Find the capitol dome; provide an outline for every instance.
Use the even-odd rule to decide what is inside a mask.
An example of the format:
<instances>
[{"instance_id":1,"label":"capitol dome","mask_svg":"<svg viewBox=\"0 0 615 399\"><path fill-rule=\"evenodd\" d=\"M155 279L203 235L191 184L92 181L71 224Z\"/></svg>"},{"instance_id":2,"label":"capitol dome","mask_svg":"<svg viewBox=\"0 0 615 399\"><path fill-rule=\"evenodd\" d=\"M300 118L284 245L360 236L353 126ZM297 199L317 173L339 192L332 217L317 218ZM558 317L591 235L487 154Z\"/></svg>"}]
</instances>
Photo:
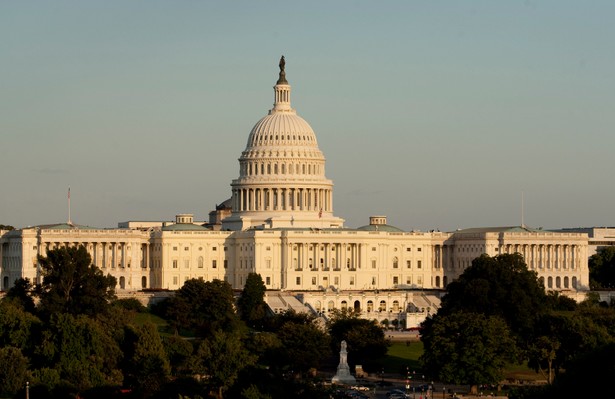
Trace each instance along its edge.
<instances>
[{"instance_id":1,"label":"capitol dome","mask_svg":"<svg viewBox=\"0 0 615 399\"><path fill-rule=\"evenodd\" d=\"M280 68L279 77L274 88L274 107L254 125L248 137L246 147L239 159L240 168L239 178L234 180L231 185L233 189L231 216L223 221L223 229L242 230L251 228L296 227L314 227L319 228L342 227L343 220L333 216L332 195L333 183L325 177L325 158L318 145L315 133L309 124L295 112L290 103L291 87L286 79L284 56L279 63Z\"/></svg>"}]
</instances>

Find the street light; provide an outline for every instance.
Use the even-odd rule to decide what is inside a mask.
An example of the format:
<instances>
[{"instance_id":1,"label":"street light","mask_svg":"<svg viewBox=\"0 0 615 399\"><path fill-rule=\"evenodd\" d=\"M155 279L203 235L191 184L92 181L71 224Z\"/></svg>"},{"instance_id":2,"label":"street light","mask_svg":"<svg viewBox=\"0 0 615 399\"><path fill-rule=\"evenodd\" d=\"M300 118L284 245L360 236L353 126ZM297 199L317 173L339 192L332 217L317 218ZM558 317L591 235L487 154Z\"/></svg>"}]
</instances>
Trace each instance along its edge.
<instances>
[{"instance_id":1,"label":"street light","mask_svg":"<svg viewBox=\"0 0 615 399\"><path fill-rule=\"evenodd\" d=\"M443 394L442 398L445 399L446 389L447 388L443 387Z\"/></svg>"}]
</instances>

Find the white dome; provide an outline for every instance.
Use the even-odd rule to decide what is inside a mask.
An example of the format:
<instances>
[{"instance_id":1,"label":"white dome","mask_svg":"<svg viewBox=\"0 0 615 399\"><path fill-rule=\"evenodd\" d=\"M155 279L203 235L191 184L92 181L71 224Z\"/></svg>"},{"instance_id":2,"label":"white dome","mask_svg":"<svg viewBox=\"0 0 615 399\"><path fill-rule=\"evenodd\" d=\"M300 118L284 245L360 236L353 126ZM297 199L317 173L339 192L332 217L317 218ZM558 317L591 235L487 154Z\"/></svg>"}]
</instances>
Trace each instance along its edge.
<instances>
[{"instance_id":1,"label":"white dome","mask_svg":"<svg viewBox=\"0 0 615 399\"><path fill-rule=\"evenodd\" d=\"M250 133L247 144L246 150L254 150L258 147L267 147L271 146L280 147L303 147L318 148L316 137L314 131L306 121L294 112L272 112L257 122Z\"/></svg>"}]
</instances>

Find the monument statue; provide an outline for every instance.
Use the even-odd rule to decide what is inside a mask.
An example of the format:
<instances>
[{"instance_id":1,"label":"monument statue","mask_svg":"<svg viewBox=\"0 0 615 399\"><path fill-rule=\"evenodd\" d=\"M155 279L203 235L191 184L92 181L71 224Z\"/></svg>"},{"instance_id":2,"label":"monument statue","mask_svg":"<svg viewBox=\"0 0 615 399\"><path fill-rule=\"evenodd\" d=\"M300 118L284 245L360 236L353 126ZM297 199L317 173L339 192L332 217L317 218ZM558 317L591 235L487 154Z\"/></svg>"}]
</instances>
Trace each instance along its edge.
<instances>
[{"instance_id":1,"label":"monument statue","mask_svg":"<svg viewBox=\"0 0 615 399\"><path fill-rule=\"evenodd\" d=\"M356 384L356 378L350 374L349 366L347 360L347 346L346 341L341 341L340 362L337 368L337 371L335 375L332 379L332 383L343 384Z\"/></svg>"},{"instance_id":2,"label":"monument statue","mask_svg":"<svg viewBox=\"0 0 615 399\"><path fill-rule=\"evenodd\" d=\"M279 74L279 78L276 84L288 84L288 83L285 76L285 60L284 56L281 56L281 58L279 62L279 66L280 70Z\"/></svg>"}]
</instances>

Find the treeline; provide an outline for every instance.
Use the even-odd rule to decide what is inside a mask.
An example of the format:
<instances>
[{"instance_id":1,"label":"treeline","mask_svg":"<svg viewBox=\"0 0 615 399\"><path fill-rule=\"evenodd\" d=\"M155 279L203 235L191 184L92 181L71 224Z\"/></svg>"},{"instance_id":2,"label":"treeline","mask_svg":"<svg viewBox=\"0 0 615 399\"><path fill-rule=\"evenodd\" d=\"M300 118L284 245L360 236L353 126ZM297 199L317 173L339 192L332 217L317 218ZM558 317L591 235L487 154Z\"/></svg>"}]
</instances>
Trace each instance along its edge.
<instances>
[{"instance_id":1,"label":"treeline","mask_svg":"<svg viewBox=\"0 0 615 399\"><path fill-rule=\"evenodd\" d=\"M27 381L31 398L209 398L329 398L329 392L312 377L323 364L336 365L342 339L348 342L349 362L376 370L387 349L383 331L375 322L357 318L353 312L338 312L327 324L310 315L291 312L275 315L268 314L264 300L265 287L259 275L251 273L237 303L230 285L223 281L188 280L174 296L147 310L135 299L117 300L114 295L115 279L91 264L90 256L83 246L50 250L47 257L39 259L43 276L41 285L34 286L26 279L19 279L0 302L0 397L24 397ZM149 321L155 315L165 319L167 332Z\"/></svg>"},{"instance_id":2,"label":"treeline","mask_svg":"<svg viewBox=\"0 0 615 399\"><path fill-rule=\"evenodd\" d=\"M512 398L591 397L612 391L605 382L615 373L615 307L612 303L601 302L595 292L579 305L573 300L555 292L546 293L535 272L529 270L520 254L493 256L484 255L474 260L458 279L449 284L440 308L436 315L423 323L422 339L425 351L422 357L424 371L435 378L448 383L472 385L475 390L481 385L497 386L503 382L503 369L510 364L526 364L543 375L548 385L538 388L516 388L509 393Z\"/></svg>"}]
</instances>

